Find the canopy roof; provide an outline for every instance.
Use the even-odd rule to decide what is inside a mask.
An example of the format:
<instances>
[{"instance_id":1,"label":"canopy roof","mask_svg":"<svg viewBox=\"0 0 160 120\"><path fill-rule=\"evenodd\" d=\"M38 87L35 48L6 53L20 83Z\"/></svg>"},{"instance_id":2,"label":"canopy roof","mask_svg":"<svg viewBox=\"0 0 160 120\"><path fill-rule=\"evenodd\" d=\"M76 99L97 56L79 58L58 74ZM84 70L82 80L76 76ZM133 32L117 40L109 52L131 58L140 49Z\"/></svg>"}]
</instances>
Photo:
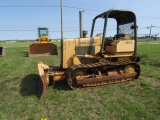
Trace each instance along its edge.
<instances>
[{"instance_id":1,"label":"canopy roof","mask_svg":"<svg viewBox=\"0 0 160 120\"><path fill-rule=\"evenodd\" d=\"M117 23L119 24L123 24L130 23L136 21L136 17L134 13L131 11L125 10L111 9L107 11L96 16L94 19L95 20L98 18L112 18L116 19Z\"/></svg>"}]
</instances>

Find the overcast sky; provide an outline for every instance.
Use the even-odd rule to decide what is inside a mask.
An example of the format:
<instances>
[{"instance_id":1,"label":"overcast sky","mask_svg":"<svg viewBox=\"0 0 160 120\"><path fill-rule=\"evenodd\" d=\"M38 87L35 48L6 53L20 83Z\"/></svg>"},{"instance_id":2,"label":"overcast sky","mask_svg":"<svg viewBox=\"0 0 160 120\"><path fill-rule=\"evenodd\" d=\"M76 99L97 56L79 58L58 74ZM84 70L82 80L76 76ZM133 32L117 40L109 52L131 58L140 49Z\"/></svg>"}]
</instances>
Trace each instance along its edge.
<instances>
[{"instance_id":1,"label":"overcast sky","mask_svg":"<svg viewBox=\"0 0 160 120\"><path fill-rule=\"evenodd\" d=\"M48 27L50 32L50 38L54 39L62 37L60 32L61 28L60 7L60 0L2 0L0 6L0 40L17 39L37 39L37 27ZM121 9L125 9L133 11L137 17L138 30L138 34L149 34L149 27L153 24L152 30L152 34L156 34L160 33L160 9L159 11L160 0L63 0L63 20L64 38L70 38L79 37L79 11L84 10L83 17L83 29L90 31L92 23L92 20L95 16L112 8Z\"/></svg>"}]
</instances>

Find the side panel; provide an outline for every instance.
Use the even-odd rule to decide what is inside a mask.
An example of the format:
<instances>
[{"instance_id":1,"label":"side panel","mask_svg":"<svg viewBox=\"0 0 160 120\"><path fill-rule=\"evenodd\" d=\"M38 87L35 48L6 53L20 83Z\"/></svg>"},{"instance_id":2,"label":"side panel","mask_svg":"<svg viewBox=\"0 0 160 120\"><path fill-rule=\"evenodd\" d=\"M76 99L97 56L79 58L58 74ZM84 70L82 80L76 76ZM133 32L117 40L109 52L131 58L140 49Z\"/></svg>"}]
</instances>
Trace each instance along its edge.
<instances>
[{"instance_id":1,"label":"side panel","mask_svg":"<svg viewBox=\"0 0 160 120\"><path fill-rule=\"evenodd\" d=\"M134 51L135 41L136 40L124 40L120 41L117 45L117 52L133 52Z\"/></svg>"},{"instance_id":2,"label":"side panel","mask_svg":"<svg viewBox=\"0 0 160 120\"><path fill-rule=\"evenodd\" d=\"M72 58L74 54L75 56L75 39L64 39L63 42L63 68L67 68L73 65L73 59Z\"/></svg>"},{"instance_id":3,"label":"side panel","mask_svg":"<svg viewBox=\"0 0 160 120\"><path fill-rule=\"evenodd\" d=\"M79 56L79 55L84 57L86 54L89 55L96 55L100 50L101 42L102 38L100 37L96 37L92 38L82 38L68 39L64 39L63 42L63 68L67 68L73 65L73 55L75 55Z\"/></svg>"},{"instance_id":4,"label":"side panel","mask_svg":"<svg viewBox=\"0 0 160 120\"><path fill-rule=\"evenodd\" d=\"M87 55L85 54L90 55L95 55L100 51L101 43L102 38L100 37L96 37L92 38L86 38L76 39L76 55Z\"/></svg>"},{"instance_id":5,"label":"side panel","mask_svg":"<svg viewBox=\"0 0 160 120\"><path fill-rule=\"evenodd\" d=\"M97 46L101 45L101 43L102 37L98 36L100 37L86 38L81 38L75 39L76 41L76 46Z\"/></svg>"},{"instance_id":6,"label":"side panel","mask_svg":"<svg viewBox=\"0 0 160 120\"><path fill-rule=\"evenodd\" d=\"M121 40L117 43L113 43L113 45L111 42L111 46L106 46L105 49L107 53L114 53L114 54L122 52L134 52L135 41L133 40Z\"/></svg>"}]
</instances>

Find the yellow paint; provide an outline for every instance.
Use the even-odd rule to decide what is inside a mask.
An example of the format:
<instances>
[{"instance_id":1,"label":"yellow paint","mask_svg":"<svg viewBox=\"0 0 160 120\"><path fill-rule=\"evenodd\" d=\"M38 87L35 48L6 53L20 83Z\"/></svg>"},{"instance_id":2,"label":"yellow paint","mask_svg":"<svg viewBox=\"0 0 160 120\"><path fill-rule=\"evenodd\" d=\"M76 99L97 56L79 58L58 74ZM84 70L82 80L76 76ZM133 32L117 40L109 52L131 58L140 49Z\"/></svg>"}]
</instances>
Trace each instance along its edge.
<instances>
[{"instance_id":1,"label":"yellow paint","mask_svg":"<svg viewBox=\"0 0 160 120\"><path fill-rule=\"evenodd\" d=\"M76 65L81 64L81 63L79 59L76 55L73 55L73 65Z\"/></svg>"},{"instance_id":2,"label":"yellow paint","mask_svg":"<svg viewBox=\"0 0 160 120\"><path fill-rule=\"evenodd\" d=\"M49 41L49 37L47 36L41 36L38 38L40 44L41 43L48 43Z\"/></svg>"},{"instance_id":3,"label":"yellow paint","mask_svg":"<svg viewBox=\"0 0 160 120\"><path fill-rule=\"evenodd\" d=\"M72 56L76 55L75 47L78 46L95 46L95 53L93 54L97 54L100 50L102 42L102 38L100 35L99 37L87 38L80 38L64 39L63 42L63 68L68 68L73 65L78 64L80 64L80 60L79 62L78 59L75 57Z\"/></svg>"},{"instance_id":4,"label":"yellow paint","mask_svg":"<svg viewBox=\"0 0 160 120\"><path fill-rule=\"evenodd\" d=\"M117 43L116 43L111 44L111 46L107 46L105 47L105 51L108 53L112 53L127 52L133 52L134 51L135 41L133 40L121 40Z\"/></svg>"},{"instance_id":5,"label":"yellow paint","mask_svg":"<svg viewBox=\"0 0 160 120\"><path fill-rule=\"evenodd\" d=\"M65 76L64 75L61 75L57 76L53 76L53 80L56 81L64 80L65 78Z\"/></svg>"},{"instance_id":6,"label":"yellow paint","mask_svg":"<svg viewBox=\"0 0 160 120\"><path fill-rule=\"evenodd\" d=\"M48 120L45 118L41 118L41 120Z\"/></svg>"}]
</instances>

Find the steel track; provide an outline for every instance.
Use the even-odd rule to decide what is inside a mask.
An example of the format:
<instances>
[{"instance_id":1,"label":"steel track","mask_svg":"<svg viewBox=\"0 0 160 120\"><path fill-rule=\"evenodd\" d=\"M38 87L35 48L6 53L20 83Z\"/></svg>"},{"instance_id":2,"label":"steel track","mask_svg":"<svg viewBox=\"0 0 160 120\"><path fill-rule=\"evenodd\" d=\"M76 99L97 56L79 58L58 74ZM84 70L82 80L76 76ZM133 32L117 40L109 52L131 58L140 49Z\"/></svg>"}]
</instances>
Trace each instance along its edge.
<instances>
[{"instance_id":1,"label":"steel track","mask_svg":"<svg viewBox=\"0 0 160 120\"><path fill-rule=\"evenodd\" d=\"M91 68L89 69L94 69L102 67L106 66L104 67L120 68L118 67L122 68L128 65L133 65L135 66L135 70L136 74L133 75L133 74L129 76L125 75L121 75L109 77L110 76L103 76L105 77L101 80L97 80L97 78L95 78L87 79L89 83L89 86L86 82L86 84L82 82L78 82L80 83L82 83L80 84L84 86L81 88L87 87L103 85L112 84L120 83L133 80L134 78L138 78L140 74L140 66L137 64L138 63L133 61L127 60L123 61L111 62L102 62L87 64L83 64L71 66L65 73L67 77L67 81L71 89L78 89L72 85L72 80L73 82L71 75L71 74L77 70L87 69ZM93 82L90 81L94 80L93 81Z\"/></svg>"}]
</instances>

